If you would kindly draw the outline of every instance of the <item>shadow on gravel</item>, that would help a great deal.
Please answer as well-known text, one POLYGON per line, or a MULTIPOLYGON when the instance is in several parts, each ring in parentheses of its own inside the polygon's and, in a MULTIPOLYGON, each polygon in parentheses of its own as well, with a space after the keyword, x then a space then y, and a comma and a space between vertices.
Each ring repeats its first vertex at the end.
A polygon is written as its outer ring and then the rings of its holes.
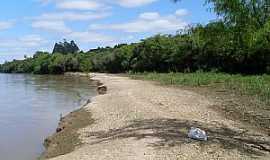
POLYGON ((167 147, 179 146, 184 144, 193 143, 200 145, 202 147, 210 147, 213 145, 217 145, 227 150, 231 150, 236 149, 243 154, 253 156, 263 156, 265 153, 270 152, 270 145, 269 136, 267 141, 263 136, 257 135, 253 135, 249 134, 245 131, 235 130, 230 129, 223 125, 217 124, 214 125, 204 124, 194 121, 189 121, 174 119, 149 119, 147 120, 138 120, 134 121, 129 125, 125 127, 119 129, 111 130, 107 132, 102 131, 100 132, 92 132, 87 134, 88 136, 96 139, 97 140, 91 144, 106 142, 117 139, 134 138, 138 140, 146 138, 157 138, 159 139, 152 144, 148 144, 157 149, 167 147), (198 127, 206 131, 209 137, 209 140, 205 142, 196 141, 187 138, 188 129, 193 126, 198 127))

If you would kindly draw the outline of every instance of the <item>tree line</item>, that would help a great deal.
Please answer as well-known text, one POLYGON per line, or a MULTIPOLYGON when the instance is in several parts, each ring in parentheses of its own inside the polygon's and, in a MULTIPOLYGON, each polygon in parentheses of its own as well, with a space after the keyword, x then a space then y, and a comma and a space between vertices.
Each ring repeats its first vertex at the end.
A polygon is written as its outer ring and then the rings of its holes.
POLYGON ((222 18, 211 22, 205 25, 197 24, 189 26, 173 35, 158 35, 142 40, 138 43, 126 44, 120 44, 113 47, 101 47, 84 52, 80 51, 74 41, 59 43, 56 44, 52 53, 38 52, 32 57, 27 58, 23 60, 16 60, 0 65, 0 71, 8 73, 25 73, 48 74, 58 74, 70 71, 76 71, 91 72, 89 71, 115 73, 132 71, 135 72, 142 72, 146 71, 153 72, 193 72, 198 70, 205 71, 212 71, 232 73, 257 74, 270 73, 270 6, 268 0, 206 0, 206 4, 211 4, 213 11, 222 18))

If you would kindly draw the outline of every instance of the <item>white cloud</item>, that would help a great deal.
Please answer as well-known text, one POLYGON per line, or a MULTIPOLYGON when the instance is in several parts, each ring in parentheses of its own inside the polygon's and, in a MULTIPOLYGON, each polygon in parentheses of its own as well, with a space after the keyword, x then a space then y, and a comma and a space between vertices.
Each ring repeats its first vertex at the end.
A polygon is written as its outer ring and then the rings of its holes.
POLYGON ((73 32, 67 36, 67 38, 84 43, 93 43, 91 42, 98 43, 109 43, 114 41, 114 39, 112 37, 102 34, 94 32, 73 32))
POLYGON ((143 13, 139 15, 140 20, 141 19, 150 20, 155 20, 160 18, 160 17, 159 13, 155 12, 145 12, 147 13, 143 13))
POLYGON ((177 11, 176 9, 175 15, 177 16, 181 16, 179 17, 183 16, 187 16, 189 14, 188 10, 184 9, 179 9, 177 11))
POLYGON ((65 9, 80 10, 96 10, 102 8, 103 6, 102 4, 96 1, 90 0, 66 0, 64 1, 60 1, 56 4, 57 8, 61 9, 65 9))
POLYGON ((14 26, 14 22, 8 21, 3 21, 1 22, 0 20, 0 30, 5 30, 10 28, 14 26))
POLYGON ((19 38, 13 38, 15 39, 9 38, 10 39, 2 38, 0 40, 0 63, 2 63, 7 60, 8 61, 15 59, 23 59, 24 55, 27 54, 31 54, 38 50, 40 50, 41 47, 46 46, 48 42, 39 35, 33 34, 28 34, 30 35, 25 35, 19 38))
POLYGON ((125 7, 130 7, 128 8, 133 7, 137 7, 149 4, 154 2, 158 0, 116 0, 116 4, 117 3, 122 6, 125 7))
POLYGON ((80 21, 93 20, 105 18, 105 17, 109 16, 109 13, 102 13, 84 12, 55 12, 53 13, 45 13, 39 16, 34 18, 35 20, 39 20, 56 21, 80 21))
POLYGON ((123 7, 130 8, 139 7, 141 6, 150 4, 159 0, 112 0, 114 1, 106 0, 39 0, 43 5, 51 3, 55 3, 57 7, 57 8, 64 9, 83 10, 93 10, 110 8, 111 7, 107 7, 111 4, 115 4, 119 5, 123 7))
POLYGON ((16 39, 0 39, 0 47, 6 48, 6 49, 10 50, 18 48, 23 48, 36 47, 40 46, 45 43, 47 42, 47 41, 43 39, 40 35, 33 34, 29 34, 16 39))
MULTIPOLYGON (((112 37, 102 34, 94 32, 90 32, 86 31, 84 32, 80 32, 74 31, 67 27, 63 21, 48 21, 44 20, 46 21, 36 21, 32 23, 32 27, 34 28, 43 30, 51 32, 59 33, 63 38, 72 39, 79 42, 85 43, 89 43, 93 42, 98 43, 103 43, 112 42, 114 39, 112 37)), ((25 42, 30 42, 32 41, 34 45, 34 43, 33 41, 37 42, 41 39, 37 36, 32 35, 30 36, 24 37, 22 40, 25 42)))
POLYGON ((154 33, 159 32, 176 31, 176 30, 184 28, 187 24, 185 21, 181 20, 181 16, 177 15, 177 13, 165 16, 161 16, 158 12, 147 12, 139 15, 137 19, 130 22, 119 24, 110 24, 102 25, 98 24, 90 26, 90 29, 95 30, 101 29, 112 30, 117 30, 125 32, 133 33, 148 32, 154 33))
POLYGON ((28 35, 27 35, 20 38, 19 39, 18 41, 24 45, 26 47, 35 47, 39 46, 44 43, 46 42, 40 35, 32 34, 28 35))
POLYGON ((63 21, 53 21, 45 20, 41 20, 39 21, 35 21, 32 23, 32 27, 38 29, 44 30, 52 32, 63 33, 68 33, 72 32, 70 28, 67 27, 63 21))

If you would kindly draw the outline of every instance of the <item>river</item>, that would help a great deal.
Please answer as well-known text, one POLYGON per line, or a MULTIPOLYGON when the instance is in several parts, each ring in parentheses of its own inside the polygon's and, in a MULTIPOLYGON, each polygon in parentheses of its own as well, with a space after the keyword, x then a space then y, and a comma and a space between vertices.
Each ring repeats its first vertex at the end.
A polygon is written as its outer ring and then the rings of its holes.
POLYGON ((61 115, 65 115, 83 105, 86 100, 96 95, 95 85, 85 77, 59 76, 38 75, 16 74, 0 74, 0 160, 35 160, 42 153, 44 149, 42 144, 45 138, 55 132, 57 126, 61 115))

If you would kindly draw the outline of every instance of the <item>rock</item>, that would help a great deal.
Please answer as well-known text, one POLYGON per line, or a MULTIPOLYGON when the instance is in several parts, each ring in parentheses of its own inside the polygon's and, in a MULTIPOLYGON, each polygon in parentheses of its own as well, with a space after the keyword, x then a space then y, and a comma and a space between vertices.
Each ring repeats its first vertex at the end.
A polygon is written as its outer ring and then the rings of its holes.
POLYGON ((64 130, 66 128, 64 126, 60 126, 56 129, 56 133, 58 133, 64 130))
POLYGON ((57 134, 58 133, 61 132, 63 129, 59 127, 56 129, 57 134))
POLYGON ((106 94, 107 92, 107 86, 103 85, 102 85, 98 87, 97 90, 99 94, 106 94))
POLYGON ((43 144, 45 148, 48 148, 52 142, 50 138, 51 137, 49 137, 45 139, 43 144))

